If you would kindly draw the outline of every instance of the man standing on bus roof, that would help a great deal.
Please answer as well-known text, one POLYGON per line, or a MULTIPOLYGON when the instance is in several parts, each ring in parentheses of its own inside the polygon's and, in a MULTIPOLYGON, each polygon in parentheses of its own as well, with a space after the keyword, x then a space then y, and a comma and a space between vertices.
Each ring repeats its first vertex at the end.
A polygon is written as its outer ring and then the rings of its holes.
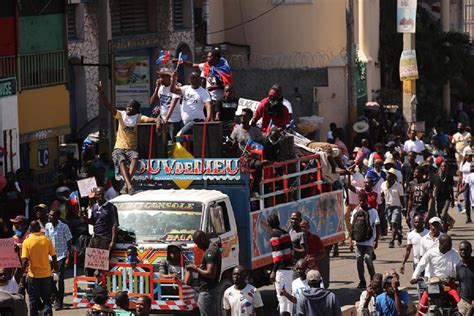
POLYGON ((124 179, 125 185, 121 192, 122 193, 134 194, 134 190, 132 186, 131 179, 137 165, 139 156, 137 151, 138 135, 137 123, 158 123, 160 119, 154 118, 150 118, 139 113, 140 103, 135 100, 130 100, 126 107, 125 111, 119 111, 107 98, 104 93, 104 89, 101 82, 95 85, 102 101, 107 110, 111 113, 118 122, 118 126, 115 145, 112 154, 113 162, 119 167, 120 173, 124 179))
POLYGON ((198 305, 201 316, 213 316, 217 315, 217 311, 221 304, 219 295, 216 290, 219 284, 219 279, 221 271, 221 264, 222 260, 221 256, 221 252, 218 245, 213 243, 211 244, 209 236, 204 232, 198 229, 193 235, 193 240, 199 249, 205 251, 199 267, 192 264, 186 267, 187 271, 198 273, 198 289, 199 293, 198 300, 198 305))

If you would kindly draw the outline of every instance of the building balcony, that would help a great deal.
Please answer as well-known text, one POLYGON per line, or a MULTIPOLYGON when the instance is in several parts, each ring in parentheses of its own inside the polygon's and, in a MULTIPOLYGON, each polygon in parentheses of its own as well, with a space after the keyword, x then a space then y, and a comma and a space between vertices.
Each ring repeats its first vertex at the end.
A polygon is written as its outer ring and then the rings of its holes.
POLYGON ((15 77, 17 78, 18 86, 18 90, 33 89, 37 88, 62 84, 67 82, 67 53, 66 49, 61 51, 56 51, 40 53, 19 55, 15 56, 0 56, 0 78, 15 77))

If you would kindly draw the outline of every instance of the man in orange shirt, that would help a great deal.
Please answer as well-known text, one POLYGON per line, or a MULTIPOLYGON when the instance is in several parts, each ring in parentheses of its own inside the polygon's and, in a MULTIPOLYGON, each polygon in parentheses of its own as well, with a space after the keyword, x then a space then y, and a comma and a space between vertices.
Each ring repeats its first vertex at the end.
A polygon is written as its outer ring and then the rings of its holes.
MULTIPOLYGON (((38 311, 42 301, 44 308, 44 315, 49 316, 53 314, 51 306, 52 280, 52 272, 57 273, 57 260, 56 253, 51 241, 41 232, 41 227, 37 221, 32 221, 30 225, 30 236, 23 241, 21 255, 23 267, 25 271, 28 266, 28 274, 26 283, 26 287, 29 295, 30 311, 30 316, 38 316, 38 311), (49 255, 52 259, 53 271, 51 269, 49 255)), ((24 278, 21 282, 24 287, 24 278)))

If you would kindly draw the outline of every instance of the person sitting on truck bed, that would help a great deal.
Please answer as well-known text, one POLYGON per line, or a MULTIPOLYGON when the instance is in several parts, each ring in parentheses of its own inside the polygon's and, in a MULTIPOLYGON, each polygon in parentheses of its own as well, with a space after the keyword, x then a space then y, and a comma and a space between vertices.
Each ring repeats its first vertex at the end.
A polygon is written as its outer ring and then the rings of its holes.
POLYGON ((262 125, 261 127, 264 134, 268 133, 272 125, 279 127, 285 127, 290 121, 290 117, 289 112, 287 108, 283 103, 282 88, 280 84, 274 84, 270 89, 266 98, 262 99, 254 114, 252 121, 252 125, 256 126, 256 123, 262 118, 262 125))
POLYGON ((201 260, 200 266, 198 267, 193 264, 187 265, 186 268, 189 272, 194 272, 198 274, 198 289, 199 293, 198 300, 198 305, 201 316, 212 316, 217 315, 217 310, 221 302, 219 302, 220 296, 217 292, 221 270, 222 255, 218 245, 214 243, 211 244, 209 236, 204 232, 198 229, 193 235, 193 240, 199 249, 205 251, 201 260))
POLYGON ((235 126, 230 136, 231 141, 232 141, 234 146, 239 145, 240 149, 239 155, 243 153, 241 152, 247 149, 245 148, 250 140, 259 144, 263 144, 264 140, 262 133, 257 127, 249 125, 253 115, 253 111, 249 108, 244 108, 240 116, 241 120, 241 124, 235 126))
POLYGON ((268 218, 268 223, 271 228, 270 239, 270 243, 272 251, 272 256, 273 264, 272 271, 270 275, 270 281, 275 284, 276 293, 279 304, 280 315, 290 315, 292 311, 293 306, 290 300, 280 293, 282 288, 291 293, 292 289, 293 273, 292 269, 293 261, 293 252, 290 234, 281 228, 279 218, 277 214, 273 213, 268 218))
POLYGON ((139 156, 137 151, 138 133, 137 123, 158 123, 160 119, 154 118, 150 118, 139 113, 140 103, 135 100, 131 100, 127 105, 125 111, 118 111, 114 105, 110 103, 104 93, 102 82, 99 82, 96 86, 100 97, 104 105, 107 109, 118 121, 118 126, 115 145, 112 154, 114 162, 118 167, 126 185, 121 193, 126 193, 133 194, 134 190, 132 186, 131 178, 137 165, 139 156))

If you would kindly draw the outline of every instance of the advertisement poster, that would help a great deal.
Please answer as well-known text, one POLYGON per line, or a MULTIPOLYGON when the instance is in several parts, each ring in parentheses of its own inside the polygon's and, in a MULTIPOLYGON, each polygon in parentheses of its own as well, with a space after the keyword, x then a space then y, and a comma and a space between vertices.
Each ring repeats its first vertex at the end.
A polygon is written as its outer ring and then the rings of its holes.
POLYGON ((290 226, 290 214, 295 211, 300 211, 303 219, 307 219, 310 224, 310 230, 313 234, 317 234, 322 239, 324 244, 334 243, 336 241, 342 241, 344 238, 343 223, 344 219, 343 214, 343 200, 342 191, 334 191, 303 199, 297 203, 289 205, 285 204, 251 213, 250 215, 251 219, 252 245, 251 249, 252 253, 252 267, 255 268, 271 263, 270 230, 267 220, 270 214, 275 213, 279 215, 280 225, 283 229, 289 230, 290 226))
POLYGON ((414 50, 407 50, 402 52, 400 59, 400 80, 402 81, 411 80, 415 80, 419 78, 419 75, 417 66, 416 51, 414 50))
POLYGON ((149 60, 148 56, 134 56, 132 57, 115 57, 115 71, 114 76, 115 82, 116 106, 120 108, 125 108, 130 99, 135 99, 140 103, 142 107, 149 107, 150 85, 150 73, 149 60))
POLYGON ((397 33, 416 33, 416 18, 417 0, 397 0, 397 33))

